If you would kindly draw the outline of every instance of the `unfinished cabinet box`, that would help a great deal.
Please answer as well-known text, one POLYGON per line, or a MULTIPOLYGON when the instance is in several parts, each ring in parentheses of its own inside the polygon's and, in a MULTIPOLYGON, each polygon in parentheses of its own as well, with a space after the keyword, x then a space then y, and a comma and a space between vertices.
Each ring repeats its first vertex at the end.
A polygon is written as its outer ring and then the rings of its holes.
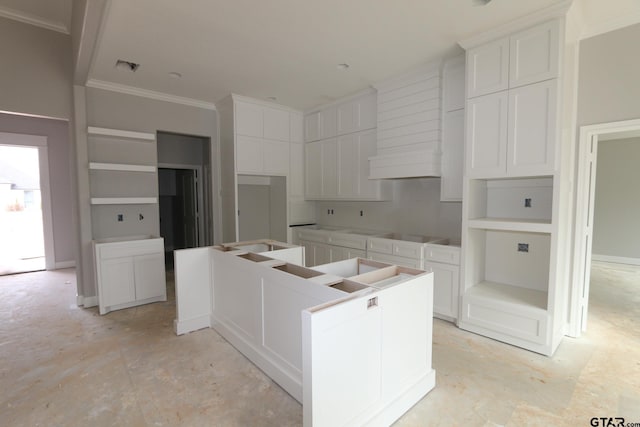
POLYGON ((211 325, 226 339, 302 404, 304 426, 367 425, 390 425, 435 386, 435 372, 431 366, 432 330, 432 275, 421 271, 358 259, 329 264, 315 270, 239 249, 250 245, 237 244, 227 248, 208 248, 206 255, 201 249, 176 251, 176 288, 179 296, 185 286, 203 290, 203 298, 210 297, 211 325), (210 274, 193 274, 194 267, 210 274), (356 275, 348 277, 339 276, 352 273, 356 275))
POLYGON ((95 273, 98 290, 98 295, 100 314, 105 314, 111 311, 159 301, 166 301, 166 286, 164 260, 164 246, 162 238, 154 238, 150 236, 137 237, 93 240, 95 273))

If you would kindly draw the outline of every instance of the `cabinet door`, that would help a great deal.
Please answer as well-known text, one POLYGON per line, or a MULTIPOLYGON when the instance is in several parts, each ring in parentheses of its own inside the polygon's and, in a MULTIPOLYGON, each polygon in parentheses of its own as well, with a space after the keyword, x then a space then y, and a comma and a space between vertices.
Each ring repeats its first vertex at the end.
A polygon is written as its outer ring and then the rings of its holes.
POLYGON ((440 315, 449 318, 457 319, 458 314, 459 278, 459 267, 450 265, 429 262, 427 260, 424 265, 424 270, 434 272, 434 306, 433 304, 434 315, 440 315))
POLYGON ((135 284, 136 300, 142 300, 157 297, 166 297, 166 281, 165 276, 164 253, 136 256, 133 261, 135 274, 135 284))
POLYGON ((305 144, 295 143, 291 143, 289 146, 289 181, 288 183, 289 195, 293 197, 304 197, 304 169, 305 163, 304 150, 305 144))
POLYGON ((326 264, 331 262, 331 253, 329 245, 320 244, 316 244, 314 250, 315 248, 314 255, 314 265, 319 265, 326 264))
POLYGON ((323 139, 332 138, 337 135, 337 106, 331 106, 326 108, 321 111, 321 118, 320 123, 321 127, 320 136, 323 139))
POLYGON ((235 133, 242 135, 256 137, 263 137, 263 108, 258 105, 239 101, 234 102, 235 114, 235 133))
POLYGON ((557 102, 557 80, 553 79, 539 83, 509 90, 509 137, 507 174, 511 176, 536 175, 549 174, 554 171, 554 163, 557 132, 556 122, 557 102))
POLYGON ((334 262, 348 259, 347 249, 342 247, 334 246, 329 246, 330 262, 334 262))
POLYGON ((289 143, 279 141, 263 140, 263 145, 264 173, 270 175, 289 175, 289 143))
POLYGON ((339 136, 337 142, 337 153, 338 173, 337 182, 338 188, 337 195, 341 198, 355 198, 357 190, 356 185, 359 161, 358 161, 355 140, 356 138, 354 134, 339 136))
POLYGON ((134 268, 131 257, 124 257, 105 260, 101 260, 100 271, 103 301, 99 301, 101 307, 103 306, 107 307, 136 301, 134 268))
POLYGON ((314 142, 305 144, 305 195, 306 199, 317 199, 322 197, 322 142, 314 142))
POLYGON ((444 119, 442 141, 442 166, 441 189, 441 201, 462 201, 464 142, 464 110, 458 110, 444 113, 444 119))
POLYGON ((356 128, 355 103, 352 101, 337 106, 337 135, 342 135, 354 132, 356 128))
POLYGON ((264 129, 263 134, 264 138, 268 139, 290 142, 290 113, 287 111, 274 108, 264 107, 263 112, 263 122, 264 120, 263 129, 264 129))
POLYGON ((463 109, 465 105, 465 61, 464 56, 462 56, 446 62, 444 67, 443 74, 443 106, 444 112, 448 112, 456 110, 463 109))
POLYGON ((466 159, 468 176, 473 178, 496 177, 506 176, 507 127, 508 96, 506 91, 467 100, 466 159))
POLYGON ((338 193, 338 179, 337 156, 338 152, 337 147, 337 139, 321 140, 321 148, 322 198, 335 198, 338 193))
POLYGON ((353 167, 355 170, 355 191, 357 198, 368 199, 376 199, 380 198, 380 188, 381 184, 380 180, 369 180, 369 157, 374 157, 377 153, 377 140, 375 131, 364 131, 356 134, 355 139, 356 160, 353 167))
POLYGON ((355 124, 354 131, 359 131, 377 128, 377 94, 373 93, 362 97, 355 100, 354 110, 355 118, 355 124))
POLYGON ((253 174, 263 174, 263 139, 239 135, 238 135, 236 137, 236 169, 238 173, 253 174))
POLYGON ((346 259, 356 258, 358 257, 362 258, 366 258, 366 251, 362 250, 349 248, 345 248, 346 255, 346 259))
POLYGON ((504 90, 508 88, 509 68, 509 39, 508 37, 467 50, 467 97, 470 98, 504 90))
POLYGON ((311 267, 315 265, 315 244, 311 242, 300 240, 298 244, 304 247, 305 253, 305 266, 307 267, 311 267))
POLYGON ((510 88, 517 87, 558 77, 560 49, 559 36, 559 21, 552 21, 512 35, 510 39, 510 65, 509 72, 510 88))
POLYGON ((321 118, 321 113, 318 111, 305 115, 304 120, 304 128, 305 142, 309 142, 316 141, 321 139, 321 130, 320 126, 321 118))
POLYGON ((290 142, 295 143, 300 143, 304 142, 304 119, 302 114, 297 112, 290 112, 290 142))

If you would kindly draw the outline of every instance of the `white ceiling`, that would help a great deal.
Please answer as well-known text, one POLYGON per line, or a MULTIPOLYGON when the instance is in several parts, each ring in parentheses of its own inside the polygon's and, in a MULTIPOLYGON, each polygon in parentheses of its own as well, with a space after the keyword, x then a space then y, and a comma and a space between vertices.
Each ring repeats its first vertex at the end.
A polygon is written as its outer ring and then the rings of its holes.
POLYGON ((0 0, 0 16, 6 17, 37 25, 57 31, 65 33, 69 33, 73 0, 0 0))
MULTIPOLYGON (((493 0, 486 6, 474 6, 474 0, 107 0, 104 23, 94 54, 89 80, 114 83, 214 103, 231 92, 262 99, 276 96, 278 103, 301 109, 306 109, 362 90, 375 83, 429 61, 462 53, 458 41, 564 0, 493 0), (114 67, 117 58, 142 64, 136 74, 126 73, 114 67), (338 70, 336 66, 341 63, 350 64, 348 71, 338 70), (170 78, 169 72, 180 72, 182 79, 170 78)), ((0 0, 0 15, 64 32, 70 28, 72 0, 0 0)), ((585 36, 591 36, 640 21, 640 0, 573 0, 579 6, 586 24, 585 36)))

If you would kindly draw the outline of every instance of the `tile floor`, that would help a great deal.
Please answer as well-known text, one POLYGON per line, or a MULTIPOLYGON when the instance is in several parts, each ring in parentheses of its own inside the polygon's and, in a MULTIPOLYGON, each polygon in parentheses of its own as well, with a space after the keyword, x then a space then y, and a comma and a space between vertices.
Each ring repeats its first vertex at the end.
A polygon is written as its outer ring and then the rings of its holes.
MULTIPOLYGON (((168 302, 148 305, 99 316, 96 308, 84 309, 75 306, 75 277, 73 269, 0 277, 0 426, 299 426, 302 421, 302 407, 211 329, 176 337, 171 329, 175 311, 172 285, 168 302)), ((581 339, 565 339, 552 359, 456 329, 451 323, 435 320, 433 353, 437 379, 437 387, 398 421, 396 426, 590 426, 591 417, 624 417, 627 423, 640 423, 640 268, 594 262, 589 329, 581 339)))

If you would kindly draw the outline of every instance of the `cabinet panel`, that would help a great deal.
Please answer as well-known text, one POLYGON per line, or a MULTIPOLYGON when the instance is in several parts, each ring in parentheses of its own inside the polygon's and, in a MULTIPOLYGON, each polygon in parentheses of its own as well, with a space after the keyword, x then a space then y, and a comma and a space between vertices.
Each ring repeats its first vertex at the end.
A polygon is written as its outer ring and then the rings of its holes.
POLYGON ((308 199, 320 198, 322 194, 322 142, 319 142, 305 144, 305 197, 308 199))
POLYGON ((463 172, 464 144, 464 110, 459 110, 455 111, 444 113, 444 119, 442 141, 442 166, 441 189, 441 201, 461 201, 463 186, 462 182, 463 172))
POLYGON ((293 143, 289 145, 289 180, 288 185, 289 191, 289 195, 293 197, 304 197, 304 169, 305 161, 304 150, 305 144, 293 143))
POLYGON ((512 88, 545 80, 558 77, 560 48, 559 41, 559 24, 556 20, 513 35, 510 40, 510 87, 512 88))
POLYGON ((321 111, 320 130, 320 137, 323 139, 336 137, 337 133, 337 106, 331 106, 326 108, 321 111))
POLYGON ((134 267, 135 283, 135 296, 137 300, 142 300, 166 295, 166 283, 164 265, 164 254, 161 253, 146 255, 136 256, 133 263, 134 267))
POLYGON ((234 106, 235 110, 235 130, 237 134, 255 137, 263 137, 263 108, 258 105, 240 101, 236 101, 234 106))
POLYGON ((508 89, 509 65, 509 38, 505 38, 471 49, 467 51, 467 65, 468 69, 467 78, 467 97, 470 98, 503 90, 508 89))
POLYGON ((324 140, 320 142, 321 146, 322 188, 321 194, 323 198, 334 197, 338 195, 338 170, 337 157, 338 153, 337 148, 337 139, 331 139, 329 140, 324 140))
POLYGON ((467 127, 466 131, 467 149, 466 155, 467 163, 467 170, 470 177, 481 177, 504 176, 506 172, 507 127, 508 95, 506 91, 467 100, 467 127))
POLYGON ((376 128, 377 124, 377 95, 374 93, 362 97, 355 100, 355 126, 354 130, 357 131, 366 130, 376 128))
POLYGON ((362 132, 357 134, 355 142, 356 146, 356 160, 353 165, 357 172, 355 176, 356 181, 355 192, 359 198, 368 199, 373 199, 380 198, 382 191, 381 186, 386 186, 390 183, 377 180, 369 180, 369 158, 377 155, 377 140, 375 131, 362 132))
POLYGON ((338 149, 337 147, 338 177, 338 196, 347 198, 356 196, 357 188, 358 160, 354 134, 339 136, 337 140, 338 149))
POLYGON ((304 142, 304 119, 302 114, 298 113, 290 112, 290 142, 295 143, 300 143, 304 142))
POLYGON ((263 114, 264 125, 263 126, 264 132, 263 134, 264 138, 269 139, 290 142, 290 115, 288 111, 281 110, 273 108, 264 107, 263 114))
POLYGON ((443 109, 445 113, 456 110, 463 109, 465 105, 465 66, 464 57, 460 57, 446 63, 443 73, 443 109))
POLYGON ((136 300, 134 268, 132 258, 116 258, 101 261, 99 274, 101 275, 102 293, 104 301, 100 302, 101 306, 109 307, 130 302, 136 300))
POLYGON ((236 137, 236 170, 240 173, 260 174, 263 170, 263 148, 262 139, 238 135, 236 137))
POLYGON ((423 262, 418 259, 407 258, 393 255, 381 254, 373 252, 367 252, 367 258, 376 261, 380 261, 407 267, 411 268, 422 269, 423 267, 423 262))
POLYGON ((432 271, 434 274, 434 314, 456 319, 458 316, 459 277, 459 267, 455 266, 425 261, 424 268, 427 271, 432 271))
POLYGON ((554 149, 556 141, 556 120, 557 80, 550 80, 544 82, 509 90, 509 139, 507 173, 511 176, 552 173, 554 169, 554 149))
POLYGON ((288 175, 289 171, 289 142, 284 142, 263 140, 263 156, 264 162, 263 169, 265 174, 270 175, 288 175))
POLYGON ((316 141, 321 139, 321 131, 320 127, 321 117, 321 113, 318 111, 305 115, 304 120, 304 126, 305 142, 309 142, 316 141))
POLYGON ((356 131, 356 114, 355 103, 352 101, 344 104, 339 105, 337 108, 337 134, 342 135, 356 131))
POLYGON ((314 251, 314 265, 320 265, 325 264, 331 262, 331 258, 330 247, 327 245, 319 244, 315 244, 314 251))

